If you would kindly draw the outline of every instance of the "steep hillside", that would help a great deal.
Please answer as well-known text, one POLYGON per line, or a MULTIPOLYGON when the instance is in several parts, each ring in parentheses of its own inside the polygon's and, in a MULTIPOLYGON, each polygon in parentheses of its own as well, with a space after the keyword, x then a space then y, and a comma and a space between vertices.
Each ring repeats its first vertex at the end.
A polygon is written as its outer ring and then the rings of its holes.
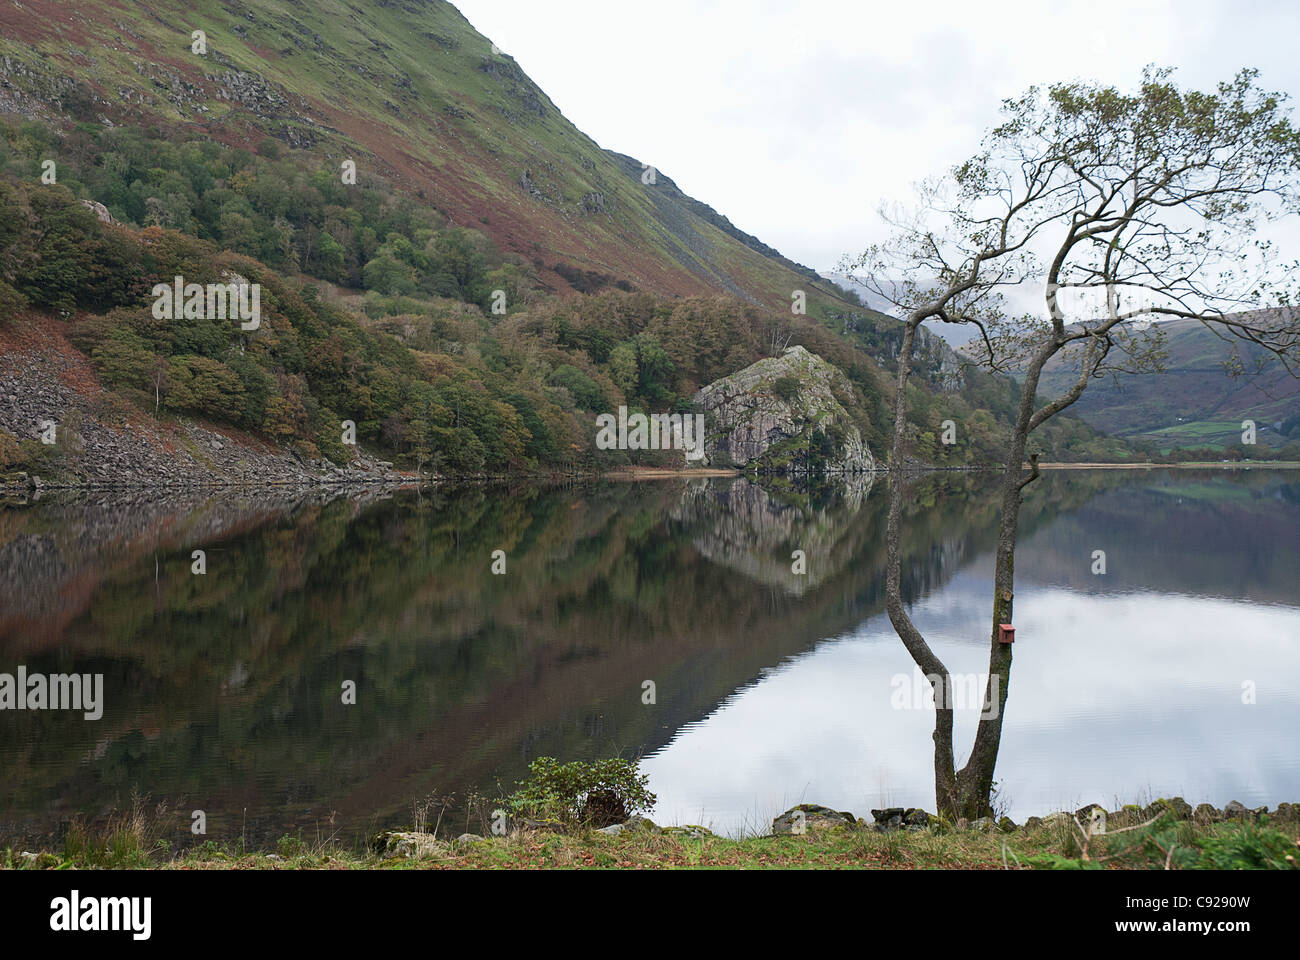
POLYGON ((0 111, 42 118, 64 113, 97 124, 152 120, 185 125, 224 143, 254 146, 267 135, 291 147, 314 147, 336 161, 356 159, 359 184, 376 175, 439 209, 455 224, 474 227, 535 265, 544 283, 558 290, 590 271, 663 296, 727 292, 757 303, 786 307, 797 288, 833 301, 839 297, 833 286, 737 228, 711 208, 684 195, 667 175, 638 160, 604 150, 570 123, 507 53, 500 52, 450 4, 436 0, 352 3, 334 0, 308 4, 286 0, 195 5, 177 0, 77 3, 35 0, 0 8, 0 111), (193 53, 192 32, 205 32, 206 54, 193 53))
MULTIPOLYGON (((1158 324, 1166 356, 1160 373, 1118 374, 1093 382, 1073 408, 1079 417, 1101 431, 1152 445, 1154 449, 1224 446, 1241 443, 1243 420, 1253 420, 1257 426, 1257 443, 1276 447, 1300 439, 1300 382, 1263 348, 1225 339, 1198 321, 1179 319, 1158 324)), ((1074 376, 1067 362, 1057 360, 1045 372, 1040 393, 1058 395, 1074 376)))
MULTIPOLYGON (((873 457, 883 457, 900 325, 770 248, 645 164, 602 149, 571 125, 525 74, 447 3, 233 2, 195 12, 182 3, 35 2, 0 7, 0 328, 10 327, 0 408, 0 468, 76 483, 124 481, 123 463, 185 479, 243 477, 247 460, 277 463, 263 441, 290 451, 292 475, 391 461, 398 469, 468 474, 670 464, 669 452, 594 449, 593 413, 686 411, 700 387, 798 344, 840 368, 853 388, 845 408, 873 457), (262 325, 252 330, 197 312, 159 322, 150 291, 175 279, 220 286, 233 273, 262 289, 262 325), (85 391, 49 387, 46 356, 62 357, 85 391), (58 422, 58 445, 43 443, 38 424, 58 422), (156 449, 183 453, 149 466, 156 449)), ((1006 381, 966 370, 939 337, 928 336, 917 359, 910 418, 916 459, 948 466, 997 459, 1012 399, 1006 381), (936 439, 947 419, 960 425, 954 445, 936 439)), ((1061 459, 1124 456, 1075 420, 1045 431, 1043 453, 1061 459)))

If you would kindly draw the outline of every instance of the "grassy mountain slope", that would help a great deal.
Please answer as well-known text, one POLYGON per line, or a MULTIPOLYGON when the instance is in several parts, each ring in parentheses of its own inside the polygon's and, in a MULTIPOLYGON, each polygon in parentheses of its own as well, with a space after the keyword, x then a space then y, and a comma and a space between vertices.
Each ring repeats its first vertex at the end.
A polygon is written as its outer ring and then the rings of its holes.
MULTIPOLYGON (((70 401, 29 410, 36 356, 0 356, 13 399, 0 404, 0 468, 26 467, 72 480, 117 472, 70 430, 71 447, 45 448, 32 431, 38 419, 105 418, 134 431, 149 417, 195 421, 273 441, 307 458, 355 459, 341 442, 341 423, 355 423, 357 441, 408 469, 506 472, 579 463, 596 467, 663 462, 662 455, 593 450, 593 416, 625 404, 634 411, 686 410, 696 390, 788 345, 802 345, 844 370, 855 391, 848 408, 877 459, 883 458, 900 325, 760 242, 634 159, 603 150, 565 120, 545 94, 446 3, 228 3, 196 13, 176 2, 34 3, 0 8, 0 321, 25 327, 15 342, 44 342, 104 388, 108 412, 70 401), (264 285, 264 323, 250 335, 223 321, 186 317, 160 324, 150 314, 150 289, 175 275, 214 284, 229 271, 264 285), (807 291, 807 316, 790 312, 794 290, 807 291), (206 54, 192 51, 195 30, 205 32, 206 54), (341 176, 348 159, 356 161, 356 184, 341 176), (58 182, 43 178, 53 161, 58 182)), ((946 465, 993 461, 1012 406, 1007 381, 962 370, 938 337, 927 337, 917 365, 911 411, 916 458, 946 465), (956 446, 935 439, 946 418, 960 424, 956 446)), ((1046 431, 1043 452, 1061 459, 1124 456, 1075 420, 1046 431)))
POLYGON ((316 145, 338 159, 356 158, 359 182, 374 172, 438 208, 454 222, 482 230, 502 248, 533 260, 545 282, 561 290, 571 268, 610 275, 657 295, 686 295, 725 291, 755 302, 788 307, 793 289, 817 289, 833 301, 835 288, 740 230, 709 207, 684 195, 662 171, 647 185, 642 162, 604 150, 570 123, 515 62, 478 33, 452 5, 442 2, 297 2, 293 0, 195 5, 174 1, 72 4, 35 0, 0 10, 0 62, 6 87, 0 107, 38 117, 60 107, 85 120, 149 118, 199 127, 221 141, 252 146, 266 133, 292 146, 316 145), (206 33, 207 55, 191 52, 193 30, 206 33))

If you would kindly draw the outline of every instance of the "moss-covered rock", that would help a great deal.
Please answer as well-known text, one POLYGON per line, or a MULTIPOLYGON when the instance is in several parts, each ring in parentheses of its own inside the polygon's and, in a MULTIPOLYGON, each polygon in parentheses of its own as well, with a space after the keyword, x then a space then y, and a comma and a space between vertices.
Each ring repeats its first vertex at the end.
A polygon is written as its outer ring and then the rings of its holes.
POLYGON ((1143 814, 1146 820, 1152 819, 1162 813, 1168 813, 1173 819, 1181 821, 1192 820, 1193 808, 1181 796, 1171 798, 1159 798, 1144 809, 1143 814))
POLYGON ((874 459, 839 397, 852 397, 852 386, 840 370, 800 345, 789 348, 779 357, 766 358, 706 386, 695 395, 695 402, 704 408, 706 425, 705 458, 710 465, 740 467, 763 473, 789 474, 870 472, 875 469, 874 459))
POLYGON ((693 839, 703 839, 716 836, 713 832, 707 828, 697 825, 683 825, 681 826, 672 826, 664 828, 662 832, 664 836, 693 839))
POLYGON ((847 811, 838 811, 816 804, 803 803, 791 808, 775 818, 772 823, 772 834, 799 834, 830 829, 856 827, 859 823, 855 815, 847 811))
POLYGON ((432 834, 413 831, 385 831, 371 837, 368 846, 378 857, 385 858, 416 859, 446 855, 448 851, 448 844, 435 838, 432 834))

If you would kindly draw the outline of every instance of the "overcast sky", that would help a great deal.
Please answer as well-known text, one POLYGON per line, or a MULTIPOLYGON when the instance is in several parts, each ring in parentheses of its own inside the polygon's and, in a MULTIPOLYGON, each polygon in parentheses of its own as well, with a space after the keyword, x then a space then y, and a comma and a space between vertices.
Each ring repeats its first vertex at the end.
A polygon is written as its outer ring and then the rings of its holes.
POLYGON ((1182 85, 1206 86, 1253 65, 1269 88, 1300 96, 1300 3, 1290 2, 1087 1, 874 3, 869 0, 663 0, 453 0, 474 26, 518 62, 570 120, 601 145, 654 165, 687 192, 795 260, 824 271, 883 235, 877 211, 882 200, 909 200, 912 183, 972 154, 983 131, 996 121, 999 102, 1033 84, 1091 78, 1132 88, 1146 63, 1175 66, 1182 85))

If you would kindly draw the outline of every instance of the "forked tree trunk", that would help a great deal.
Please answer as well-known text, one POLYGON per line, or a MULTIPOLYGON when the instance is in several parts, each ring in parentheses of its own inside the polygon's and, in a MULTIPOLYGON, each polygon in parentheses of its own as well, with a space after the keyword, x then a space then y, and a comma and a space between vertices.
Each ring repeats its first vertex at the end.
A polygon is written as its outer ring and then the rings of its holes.
POLYGON ((901 521, 906 443, 906 393, 916 326, 920 320, 913 317, 906 322, 899 356, 893 444, 890 462, 890 500, 886 531, 887 553, 887 576, 886 607, 892 624, 911 656, 934 688, 936 719, 933 735, 936 802, 940 811, 952 817, 960 800, 952 745, 953 721, 950 675, 948 669, 933 652, 906 613, 901 594, 901 521))
POLYGON ((952 680, 948 669, 931 649, 906 613, 901 594, 901 522, 906 444, 906 390, 918 317, 908 318, 899 355, 893 444, 890 465, 890 501, 886 533, 888 561, 886 603, 891 622, 915 663, 931 682, 935 694, 936 720, 933 736, 937 811, 954 821, 959 818, 974 819, 992 814, 991 799, 1013 657, 1012 645, 1000 642, 1000 623, 1013 623, 1014 557, 1022 489, 1027 481, 1021 477, 1042 366, 1056 350, 1047 347, 1034 358, 1026 371, 1000 486, 1001 506, 995 565, 988 681, 972 751, 963 769, 956 771, 953 749, 953 721, 952 680))
POLYGON ((957 776, 959 800, 955 814, 972 820, 990 814, 994 776, 1010 682, 1014 644, 1000 642, 1001 623, 1013 624, 1014 590, 1014 558, 1023 486, 1038 474, 1036 462, 1030 478, 1022 478, 1025 455, 1042 367, 1053 352, 1045 350, 1031 362, 1022 385, 1016 420, 1012 431, 1000 487, 1001 499, 1000 518, 995 563, 988 677, 981 714, 970 756, 957 776))

